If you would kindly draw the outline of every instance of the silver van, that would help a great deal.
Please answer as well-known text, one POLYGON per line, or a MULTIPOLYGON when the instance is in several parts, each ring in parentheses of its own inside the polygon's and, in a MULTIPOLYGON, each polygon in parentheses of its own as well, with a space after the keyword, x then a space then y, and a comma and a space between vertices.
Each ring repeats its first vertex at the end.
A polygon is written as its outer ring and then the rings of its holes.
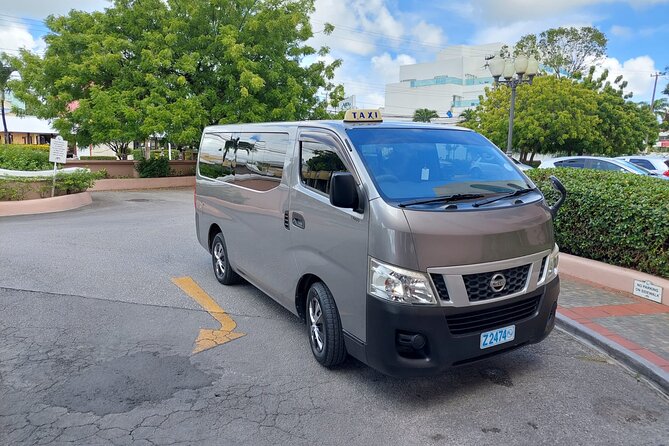
POLYGON ((496 147, 480 134, 462 128, 413 123, 383 122, 378 111, 349 111, 345 120, 210 126, 204 129, 199 152, 195 196, 197 237, 210 253, 215 277, 226 286, 245 279, 305 321, 311 349, 317 361, 328 368, 343 362, 347 354, 389 375, 426 375, 544 340, 554 327, 559 289, 557 248, 554 239, 552 218, 564 199, 564 188, 554 180, 563 197, 550 209, 538 188, 496 147))

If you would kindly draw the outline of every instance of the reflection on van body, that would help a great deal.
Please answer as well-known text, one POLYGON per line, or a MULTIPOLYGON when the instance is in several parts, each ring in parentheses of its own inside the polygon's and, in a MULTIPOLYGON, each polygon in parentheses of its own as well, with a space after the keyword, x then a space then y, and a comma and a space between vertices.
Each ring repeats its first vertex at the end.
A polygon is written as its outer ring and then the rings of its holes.
POLYGON ((198 241, 211 253, 214 272, 220 282, 231 285, 243 277, 307 322, 307 333, 314 356, 323 366, 336 366, 349 354, 383 372, 395 375, 418 375, 436 372, 543 340, 554 326, 559 284, 557 273, 558 250, 554 240, 551 212, 538 188, 497 148, 480 135, 465 129, 410 123, 360 123, 327 121, 313 122, 214 126, 204 129, 198 164, 195 203, 198 241))

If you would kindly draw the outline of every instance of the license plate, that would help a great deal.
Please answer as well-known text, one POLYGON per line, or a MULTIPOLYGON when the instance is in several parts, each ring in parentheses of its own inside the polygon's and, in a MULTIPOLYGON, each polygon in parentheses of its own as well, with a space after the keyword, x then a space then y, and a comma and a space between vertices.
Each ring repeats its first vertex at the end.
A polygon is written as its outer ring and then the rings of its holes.
POLYGON ((508 342, 509 342, 515 339, 515 325, 511 325, 506 327, 482 333, 481 332, 480 339, 480 349, 484 349, 508 342))

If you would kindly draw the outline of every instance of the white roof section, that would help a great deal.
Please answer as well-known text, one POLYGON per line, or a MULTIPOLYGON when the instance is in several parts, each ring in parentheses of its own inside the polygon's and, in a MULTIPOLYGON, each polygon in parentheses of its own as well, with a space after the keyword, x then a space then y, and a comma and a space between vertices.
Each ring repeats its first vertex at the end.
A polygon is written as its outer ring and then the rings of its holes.
MULTIPOLYGON (((6 115, 7 130, 11 133, 51 134, 58 134, 59 132, 51 126, 50 122, 33 116, 20 117, 12 115, 6 115)), ((2 131, 2 124, 0 121, 0 131, 2 131)))

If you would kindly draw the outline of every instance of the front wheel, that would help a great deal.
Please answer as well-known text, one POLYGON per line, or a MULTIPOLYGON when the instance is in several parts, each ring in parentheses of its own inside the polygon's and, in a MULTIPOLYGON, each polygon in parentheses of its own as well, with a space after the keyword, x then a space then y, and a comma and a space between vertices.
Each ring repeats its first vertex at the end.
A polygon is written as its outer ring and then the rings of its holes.
POLYGON ((309 329, 309 339, 312 352, 316 360, 322 365, 329 368, 342 363, 346 357, 346 352, 340 318, 332 295, 326 286, 320 282, 316 282, 310 288, 307 295, 307 322, 309 329))
POLYGON ((213 239, 211 248, 212 262, 215 276, 219 282, 225 285, 232 285, 240 282, 240 278, 238 274, 234 272, 230 264, 224 239, 221 233, 218 233, 213 239))

